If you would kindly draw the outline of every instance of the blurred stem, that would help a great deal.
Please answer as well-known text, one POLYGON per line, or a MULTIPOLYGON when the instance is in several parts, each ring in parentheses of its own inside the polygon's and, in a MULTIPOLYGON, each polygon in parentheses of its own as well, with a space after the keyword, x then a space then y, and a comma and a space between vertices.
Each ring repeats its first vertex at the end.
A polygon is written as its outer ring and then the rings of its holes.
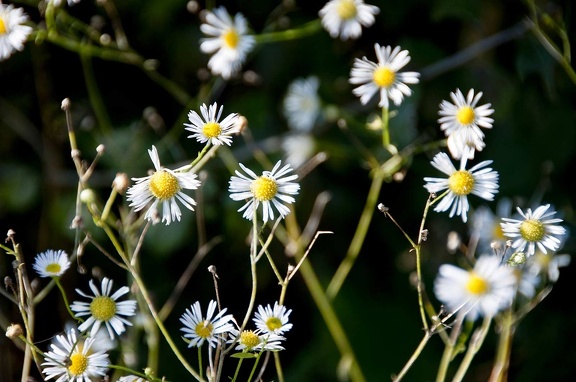
POLYGON ((86 43, 85 43, 81 45, 80 56, 82 64, 83 72, 90 102, 97 120, 100 126, 101 132, 104 134, 109 134, 112 130, 112 125, 105 105, 95 79, 90 56, 85 53, 86 48, 92 46, 86 43))
POLYGON ((393 382, 400 382, 414 363, 419 356, 431 337, 433 333, 427 330, 423 338, 414 352, 410 358, 401 371, 397 375, 392 378, 393 382))
POLYGON ((389 122, 389 112, 388 108, 384 107, 382 109, 382 131, 383 147, 387 149, 390 144, 389 122))
POLYGON ((293 40, 301 38, 306 37, 315 33, 321 29, 321 19, 316 19, 296 28, 290 29, 283 31, 266 33, 254 36, 257 44, 260 44, 293 40))
POLYGON ((473 359, 476 354, 481 347, 485 339, 490 326, 492 321, 492 316, 486 316, 483 320, 482 326, 475 331, 468 345, 467 351, 454 377, 453 378, 452 382, 461 382, 466 374, 473 359))
POLYGON ((512 312, 512 309, 508 309, 502 316, 501 329, 495 362, 492 371, 489 381, 492 382, 503 382, 507 381, 508 370, 511 352, 511 348, 515 329, 515 319, 512 312))
POLYGON ((455 345, 462 331, 462 325, 465 314, 461 311, 459 311, 451 331, 449 341, 446 343, 439 367, 436 379, 436 382, 442 382, 445 380, 450 362, 451 363, 454 352, 455 345))

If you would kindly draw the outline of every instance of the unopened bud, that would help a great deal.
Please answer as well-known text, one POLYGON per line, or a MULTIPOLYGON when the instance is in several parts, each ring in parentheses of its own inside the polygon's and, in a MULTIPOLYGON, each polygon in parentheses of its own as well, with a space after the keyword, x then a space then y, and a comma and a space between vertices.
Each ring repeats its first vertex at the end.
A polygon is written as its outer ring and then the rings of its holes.
POLYGON ((248 122, 247 118, 241 115, 240 114, 235 125, 235 130, 237 135, 239 135, 243 133, 248 127, 248 122))
POLYGON ((508 265, 513 266, 519 266, 525 264, 527 257, 525 253, 521 252, 514 252, 510 257, 507 262, 508 265))
POLYGON ((116 190, 118 193, 122 194, 126 191, 130 184, 129 176, 125 173, 117 173, 112 185, 116 190))
POLYGON ((80 199, 82 203, 88 204, 95 203, 97 199, 96 194, 92 189, 85 189, 81 191, 80 195, 80 199))
POLYGON ((71 104, 71 102, 69 98, 66 98, 62 101, 61 105, 61 109, 65 111, 69 109, 71 104))
POLYGON ((7 329, 6 333, 6 337, 10 338, 11 339, 17 338, 23 334, 23 330, 20 324, 11 324, 7 329))
POLYGON ((97 146, 96 150, 98 154, 103 154, 105 150, 105 145, 101 144, 97 146))

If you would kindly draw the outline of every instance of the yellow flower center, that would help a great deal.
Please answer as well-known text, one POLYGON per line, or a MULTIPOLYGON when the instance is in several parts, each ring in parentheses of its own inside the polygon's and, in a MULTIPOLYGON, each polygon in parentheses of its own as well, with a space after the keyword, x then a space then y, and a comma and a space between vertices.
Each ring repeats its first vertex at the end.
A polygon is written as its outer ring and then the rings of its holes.
POLYGON ((344 20, 348 20, 356 17, 357 13, 357 9, 354 0, 341 0, 337 6, 337 13, 340 18, 344 20))
POLYGON ((475 121, 475 113, 473 108, 469 106, 465 106, 461 108, 457 111, 456 118, 462 125, 468 125, 475 121))
POLYGON ((72 375, 77 376, 82 375, 87 369, 89 364, 88 357, 80 353, 75 353, 70 356, 70 361, 71 365, 67 368, 72 375))
POLYGON ((2 17, 0 17, 0 35, 6 34, 7 32, 7 27, 2 17))
POLYGON ((486 293, 489 289, 489 285, 487 281, 483 278, 477 275, 473 272, 471 272, 468 281, 466 285, 466 289, 472 294, 477 295, 481 295, 486 293))
POLYGON ((266 324, 267 328, 271 331, 274 331, 280 328, 281 328, 282 324, 281 320, 279 318, 275 317, 271 317, 267 319, 266 324))
POLYGON ((228 30, 222 34, 222 38, 226 46, 233 49, 237 47, 238 43, 239 43, 240 37, 237 32, 233 29, 228 30))
POLYGON ((151 176, 149 188, 153 196, 161 200, 165 200, 169 199, 173 197, 180 191, 180 187, 177 178, 172 174, 170 172, 161 170, 156 172, 151 176))
POLYGON ((213 138, 218 137, 221 133, 221 129, 220 124, 219 124, 215 122, 207 122, 203 127, 202 131, 204 135, 208 138, 213 138))
POLYGON ((111 298, 107 296, 96 296, 90 304, 90 310, 92 315, 96 320, 103 321, 107 321, 114 317, 117 309, 115 301, 111 298))
POLYGON ((49 273, 57 274, 61 271, 61 267, 60 264, 56 263, 51 263, 46 266, 45 271, 49 273))
POLYGON ((544 225, 539 220, 535 220, 531 219, 532 220, 526 220, 521 223, 520 228, 520 233, 522 237, 527 241, 531 242, 535 242, 539 241, 544 237, 545 233, 544 225))
POLYGON ((494 239, 503 240, 507 239, 506 238, 500 224, 494 224, 492 231, 492 235, 494 239))
POLYGON ((376 84, 380 87, 388 88, 394 83, 395 79, 395 72, 388 68, 384 67, 379 67, 374 71, 373 75, 373 79, 376 84))
POLYGON ((213 330, 213 326, 209 321, 205 320, 197 324, 195 328, 195 331, 198 336, 204 339, 209 338, 211 335, 213 330))
POLYGON ((472 192, 475 182, 474 178, 470 172, 464 170, 460 170, 455 172, 449 177, 448 182, 449 189, 455 194, 459 196, 467 195, 472 192))
POLYGON ((268 201, 274 198, 277 192, 277 184, 275 180, 268 177, 262 176, 252 182, 251 187, 251 191, 256 199, 259 201, 268 201))
POLYGON ((251 349, 257 346, 260 342, 260 340, 257 334, 250 330, 246 330, 241 333, 240 338, 240 343, 244 345, 247 349, 251 349))

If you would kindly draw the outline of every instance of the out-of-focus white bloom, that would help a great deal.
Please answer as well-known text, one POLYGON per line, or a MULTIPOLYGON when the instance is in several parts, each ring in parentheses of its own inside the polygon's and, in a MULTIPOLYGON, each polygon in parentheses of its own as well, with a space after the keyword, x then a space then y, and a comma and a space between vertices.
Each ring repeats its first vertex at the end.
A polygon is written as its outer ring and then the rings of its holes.
POLYGON ((571 263, 571 256, 567 254, 554 254, 550 253, 546 254, 540 251, 536 251, 535 254, 528 259, 526 264, 531 273, 538 275, 538 274, 542 274, 546 276, 548 280, 554 283, 559 279, 560 273, 559 268, 566 267, 571 263))
POLYGON ((28 17, 22 8, 14 8, 13 4, 5 5, 0 3, 0 61, 7 59, 16 51, 22 51, 24 48, 24 44, 33 30, 30 26, 23 24, 28 21, 28 17))
POLYGON ((285 161, 294 168, 298 168, 314 155, 316 146, 314 138, 308 134, 301 134, 295 133, 293 134, 288 134, 283 137, 281 143, 281 147, 285 154, 285 161))
POLYGON ((323 26, 329 33, 332 38, 340 37, 342 40, 355 39, 361 36, 362 32, 362 26, 367 27, 371 26, 375 20, 375 15, 380 12, 378 7, 371 5, 365 4, 363 0, 330 0, 319 12, 323 26))
POLYGON ((300 78, 295 80, 289 85, 286 97, 283 102, 283 112, 288 122, 289 127, 295 130, 303 132, 310 132, 321 113, 321 102, 318 95, 319 81, 318 77, 314 76, 306 78, 300 78))

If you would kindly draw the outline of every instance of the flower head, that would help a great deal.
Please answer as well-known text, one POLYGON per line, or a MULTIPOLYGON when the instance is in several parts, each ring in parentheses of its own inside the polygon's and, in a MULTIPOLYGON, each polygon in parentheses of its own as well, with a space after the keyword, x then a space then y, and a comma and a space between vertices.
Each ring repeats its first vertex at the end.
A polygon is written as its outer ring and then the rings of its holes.
POLYGON ((323 25, 333 39, 339 37, 343 40, 358 38, 362 33, 362 26, 367 27, 371 26, 375 20, 374 16, 380 12, 378 7, 371 5, 365 4, 363 0, 330 0, 319 12, 319 16, 321 17, 323 25))
POLYGON ((534 255, 528 258, 526 265, 530 273, 537 275, 541 274, 545 275, 548 280, 554 283, 559 280, 560 272, 559 268, 568 266, 571 261, 571 256, 568 254, 546 254, 540 251, 536 251, 534 255))
POLYGON ((414 84, 418 83, 420 74, 416 72, 397 72, 407 64, 411 59, 407 50, 403 50, 398 46, 392 50, 391 46, 382 47, 378 44, 375 44, 375 52, 379 63, 372 62, 365 57, 361 59, 356 58, 351 71, 349 82, 355 85, 361 85, 353 89, 353 94, 359 97, 362 104, 367 104, 377 92, 380 96, 379 107, 389 108, 389 97, 397 107, 402 103, 403 97, 411 95, 411 90, 406 84, 414 84))
POLYGON ((284 153, 285 161, 294 168, 298 168, 314 155, 316 152, 316 144, 314 138, 311 134, 301 133, 290 133, 283 136, 281 143, 281 147, 284 153))
POLYGON ((284 218, 291 210, 282 203, 292 204, 295 200, 291 195, 297 195, 300 188, 299 183, 291 182, 299 177, 295 175, 284 176, 292 171, 291 166, 287 164, 281 168, 281 161, 278 161, 271 171, 264 171, 261 176, 257 176, 254 172, 240 163, 240 167, 249 175, 247 176, 236 170, 237 176, 232 176, 229 185, 230 198, 236 201, 248 199, 247 203, 237 211, 244 211, 243 217, 250 220, 261 202, 263 209, 263 221, 266 222, 270 219, 274 219, 273 205, 284 218))
POLYGON ((129 375, 127 376, 123 376, 118 379, 118 382, 149 382, 146 379, 138 376, 133 375, 129 375))
POLYGON ((252 49, 255 43, 254 37, 247 34, 248 29, 246 20, 242 14, 238 13, 232 18, 224 7, 218 7, 212 11, 208 11, 206 15, 206 22, 200 26, 201 31, 210 37, 202 39, 200 47, 203 53, 213 54, 208 63, 208 66, 214 75, 221 75, 224 79, 228 79, 238 71, 243 63, 247 55, 252 49))
POLYGON ((293 325, 287 321, 292 310, 287 310, 286 307, 275 302, 273 309, 270 305, 265 306, 259 305, 253 321, 255 322, 256 326, 260 332, 265 333, 283 334, 291 329, 293 325))
POLYGON ((303 132, 310 132, 320 115, 321 109, 320 110, 321 103, 318 95, 319 81, 318 77, 314 76, 306 78, 300 78, 295 80, 290 84, 285 98, 283 102, 283 112, 288 121, 289 127, 295 130, 303 132))
POLYGON ((431 193, 436 193, 448 189, 448 193, 440 201, 434 210, 440 212, 450 209, 450 217, 461 214, 463 222, 467 222, 467 213, 469 209, 468 194, 474 194, 486 200, 493 200, 494 195, 498 190, 498 173, 487 167, 493 161, 484 161, 476 165, 469 170, 465 170, 467 159, 467 155, 462 156, 459 171, 455 168, 447 154, 441 152, 434 157, 431 164, 440 171, 449 176, 448 178, 439 178, 425 177, 424 179, 427 183, 424 187, 431 193))
POLYGON ((47 250, 46 252, 40 253, 36 256, 35 261, 33 265, 33 269, 38 273, 40 277, 57 277, 62 275, 70 266, 70 262, 67 255, 65 251, 61 250, 56 251, 52 250, 47 250))
POLYGON ((464 152, 465 146, 472 149, 467 151, 468 159, 473 159, 475 150, 481 151, 485 145, 483 141, 484 135, 480 128, 492 128, 493 119, 489 117, 495 111, 490 108, 491 104, 476 106, 483 93, 479 91, 475 96, 474 89, 470 89, 465 99, 459 88, 450 94, 454 104, 445 100, 441 102, 439 114, 442 117, 437 121, 441 124, 440 127, 448 138, 447 142, 450 153, 454 159, 460 159, 464 152))
POLYGON ((195 138, 198 142, 203 143, 209 142, 213 145, 220 145, 225 144, 231 146, 231 135, 237 132, 236 124, 238 120, 238 113, 229 114, 224 120, 220 121, 223 109, 222 105, 219 110, 216 102, 209 107, 204 104, 200 107, 202 117, 196 112, 191 110, 188 115, 190 124, 185 123, 186 129, 194 133, 187 138, 195 138))
POLYGON ((156 170, 152 175, 140 178, 133 178, 137 183, 127 190, 127 199, 131 202, 130 206, 134 206, 136 212, 147 206, 152 200, 153 202, 145 215, 145 219, 149 220, 153 220, 156 216, 158 205, 162 204, 162 222, 166 221, 166 226, 175 220, 180 220, 181 212, 176 200, 181 202, 184 206, 193 211, 196 203, 193 199, 182 191, 184 189, 197 189, 200 185, 196 174, 190 172, 186 172, 181 169, 172 170, 162 167, 155 146, 152 146, 152 150, 148 150, 149 155, 153 163, 156 170))
POLYGON ((121 316, 127 317, 135 315, 136 305, 136 300, 116 301, 121 297, 129 292, 129 288, 124 286, 111 295, 113 281, 104 277, 101 284, 101 293, 91 279, 89 283, 90 288, 94 294, 93 296, 85 294, 80 290, 76 288, 76 292, 82 296, 92 300, 88 302, 75 301, 69 308, 75 312, 77 317, 88 316, 90 317, 79 326, 79 331, 86 332, 91 326, 90 336, 94 337, 103 323, 106 327, 111 340, 114 339, 114 334, 119 335, 125 331, 125 325, 132 326, 130 322, 121 316))
POLYGON ((564 227, 555 224, 563 221, 558 218, 548 219, 557 212, 553 210, 547 212, 551 204, 549 204, 538 207, 534 212, 529 207, 525 214, 518 206, 517 210, 523 218, 519 220, 510 218, 503 218, 502 229, 505 235, 510 238, 515 239, 511 247, 520 252, 524 252, 529 256, 534 255, 536 247, 546 255, 548 249, 555 252, 559 247, 561 242, 560 238, 566 233, 564 227))
POLYGON ((240 333, 236 328, 231 331, 232 339, 227 342, 232 343, 237 339, 238 344, 235 348, 235 350, 239 350, 245 352, 254 351, 252 352, 267 351, 279 351, 284 349, 280 344, 286 339, 278 334, 268 333, 261 334, 259 331, 245 330, 240 333))
POLYGON ((4 60, 10 57, 14 51, 20 51, 24 49, 24 44, 33 30, 30 26, 23 24, 28 21, 28 17, 24 12, 22 8, 14 8, 13 4, 5 5, 0 3, 0 61, 4 60))
POLYGON ((499 256, 485 255, 479 257, 472 270, 466 270, 446 263, 440 267, 439 272, 434 284, 435 296, 452 311, 460 310, 465 313, 468 319, 473 320, 479 316, 493 316, 498 312, 510 306, 515 295, 517 279, 512 268, 507 266, 501 266, 499 256))
POLYGON ((57 334, 55 343, 51 344, 51 350, 45 354, 45 361, 42 365, 44 374, 46 374, 46 380, 58 377, 57 382, 62 382, 66 381, 75 382, 87 382, 92 380, 92 378, 101 378, 105 376, 109 364, 108 355, 102 351, 93 351, 92 346, 94 339, 89 337, 85 339, 77 338, 76 333, 74 329, 70 329, 66 336, 57 334))
POLYGON ((493 251, 497 254, 503 254, 505 247, 505 243, 507 239, 504 235, 500 222, 502 217, 510 217, 512 206, 512 201, 508 198, 502 198, 497 202, 495 214, 487 205, 481 205, 473 211, 469 224, 470 232, 471 237, 477 238, 478 244, 478 249, 480 253, 489 253, 493 251))
POLYGON ((205 317, 202 314, 200 304, 197 300, 189 309, 186 309, 185 313, 181 316, 180 321, 184 326, 181 330, 185 333, 184 337, 190 340, 188 347, 201 347, 205 341, 211 347, 216 347, 220 340, 224 338, 226 334, 230 332, 235 327, 232 323, 233 317, 231 314, 225 315, 227 308, 223 309, 214 316, 217 305, 215 300, 211 300, 205 317))

